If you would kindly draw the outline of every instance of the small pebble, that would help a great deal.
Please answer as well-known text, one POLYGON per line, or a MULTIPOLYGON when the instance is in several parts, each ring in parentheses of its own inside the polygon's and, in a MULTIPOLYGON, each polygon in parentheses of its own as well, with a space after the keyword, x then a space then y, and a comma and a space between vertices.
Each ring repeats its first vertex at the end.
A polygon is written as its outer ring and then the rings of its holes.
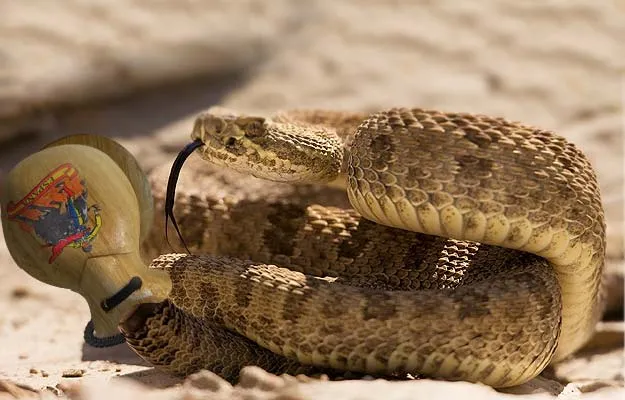
POLYGON ((22 286, 18 287, 15 287, 11 292, 11 296, 15 299, 21 299, 26 297, 30 294, 28 289, 25 287, 20 287, 22 286))
POLYGON ((46 371, 42 370, 39 372, 41 372, 41 376, 44 377, 48 377, 49 375, 50 374, 46 371))
POLYGON ((69 378, 71 378, 82 377, 86 371, 81 369, 67 369, 62 372, 62 377, 69 378))
POLYGON ((55 387, 57 391, 59 397, 63 394, 72 399, 76 399, 80 398, 80 390, 81 384, 75 381, 73 382, 62 382, 58 383, 55 387))
POLYGON ((59 388, 50 386, 46 386, 45 389, 46 390, 52 392, 55 396, 59 397, 62 395, 62 391, 59 388))
POLYGON ((29 373, 32 374, 36 374, 40 372, 35 368, 30 368, 29 373))

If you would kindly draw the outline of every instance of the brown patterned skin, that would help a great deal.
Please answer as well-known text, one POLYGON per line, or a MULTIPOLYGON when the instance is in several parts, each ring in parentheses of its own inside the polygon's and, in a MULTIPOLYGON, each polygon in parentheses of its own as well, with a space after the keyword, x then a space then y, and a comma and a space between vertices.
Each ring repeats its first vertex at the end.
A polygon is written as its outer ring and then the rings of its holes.
POLYGON ((250 364, 262 365, 269 372, 296 374, 316 372, 313 368, 304 366, 294 360, 290 360, 261 347, 252 341, 228 330, 223 326, 194 316, 173 305, 171 300, 167 299, 160 303, 148 303, 140 305, 132 315, 120 327, 126 338, 128 344, 147 361, 158 366, 161 370, 175 375, 186 376, 203 369, 208 369, 231 381, 235 381, 243 367, 250 364), (169 333, 165 335, 153 333, 159 331, 169 333))
POLYGON ((495 118, 421 110, 396 109, 370 116, 354 132, 353 115, 328 112, 309 112, 324 123, 349 118, 339 136, 325 126, 304 124, 307 113, 283 114, 274 120, 255 117, 202 115, 196 123, 194 133, 208 143, 201 155, 221 164, 236 158, 234 168, 249 170, 249 162, 263 164, 251 173, 265 178, 291 180, 289 173, 310 181, 343 181, 354 210, 315 205, 315 195, 296 200, 299 189, 315 194, 314 189, 267 183, 273 194, 247 199, 249 191, 203 195, 195 183, 182 187, 179 211, 186 239, 195 238, 196 250, 218 256, 164 256, 154 261, 154 267, 167 269, 173 279, 171 302, 190 317, 214 323, 251 340, 272 351, 305 364, 377 374, 420 373, 435 377, 476 381, 499 387, 520 384, 537 375, 547 364, 573 352, 587 340, 601 314, 604 247, 604 220, 594 172, 580 151, 552 133, 495 118), (275 160, 288 154, 297 155, 291 161, 275 160), (332 148, 337 142, 346 144, 340 151, 332 148), (530 251, 537 255, 507 249, 530 251))

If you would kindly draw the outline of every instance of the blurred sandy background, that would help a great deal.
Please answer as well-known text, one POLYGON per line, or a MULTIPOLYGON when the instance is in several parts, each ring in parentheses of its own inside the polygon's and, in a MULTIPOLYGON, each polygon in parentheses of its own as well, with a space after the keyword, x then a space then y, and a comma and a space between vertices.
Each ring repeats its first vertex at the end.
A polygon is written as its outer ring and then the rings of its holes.
MULTIPOLYGON (((340 0, 332 1, 265 0, 108 1, 68 0, 61 2, 0 0, 0 179, 18 161, 56 137, 87 131, 117 138, 135 154, 146 170, 170 161, 188 137, 194 115, 211 105, 220 104, 244 111, 265 111, 306 106, 372 110, 394 106, 416 106, 493 114, 555 130, 579 145, 592 160, 599 177, 608 223, 608 267, 612 275, 613 321, 603 323, 592 345, 579 356, 548 372, 520 392, 540 392, 547 396, 622 397, 614 390, 623 386, 623 329, 622 314, 623 218, 625 63, 625 2, 619 0, 522 2, 490 0, 481 2, 340 0)), ((99 351, 83 345, 82 330, 90 315, 80 296, 36 282, 16 267, 1 240, 0 249, 0 378, 52 394, 81 378, 62 378, 64 369, 85 369, 85 376, 111 377, 121 375, 156 388, 177 383, 144 365, 123 346, 99 351)), ((392 385, 380 387, 350 386, 343 396, 409 395, 411 390, 438 395, 458 393, 479 398, 504 396, 474 385, 412 382, 413 386, 392 385)), ((297 387, 304 397, 331 398, 335 385, 297 387)), ((118 379, 104 391, 119 390, 117 397, 132 396, 137 389, 125 387, 118 379)), ((151 393, 168 399, 184 395, 186 388, 151 393)), ((0 383, 0 399, 18 390, 0 383)), ((97 398, 99 386, 84 398, 97 398)), ((229 397, 245 395, 235 391, 229 397)))

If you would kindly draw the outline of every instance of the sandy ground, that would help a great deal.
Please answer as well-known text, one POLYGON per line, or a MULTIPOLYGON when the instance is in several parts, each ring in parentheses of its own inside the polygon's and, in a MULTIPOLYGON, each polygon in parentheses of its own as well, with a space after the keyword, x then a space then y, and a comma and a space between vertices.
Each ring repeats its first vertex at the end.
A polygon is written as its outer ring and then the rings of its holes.
MULTIPOLYGON (((131 0, 101 1, 69 0, 62 9, 43 2, 1 2, 0 10, 0 180, 13 164, 51 140, 69 133, 92 132, 116 138, 135 154, 146 171, 171 159, 187 138, 194 114, 212 105, 221 104, 246 111, 263 111, 306 106, 369 110, 398 105, 491 113, 558 131, 584 149, 598 172, 608 224, 608 262, 613 303, 611 321, 602 323, 593 342, 581 353, 511 393, 541 393, 546 397, 622 397, 623 369, 622 273, 623 269, 623 133, 625 6, 618 1, 522 3, 492 0, 462 4, 454 1, 264 1, 223 2, 219 1, 153 2, 149 8, 131 0)), ((405 383, 357 382, 297 384, 249 370, 243 383, 233 390, 207 374, 191 378, 183 384, 149 367, 123 345, 101 351, 84 345, 81 334, 90 313, 79 295, 37 282, 15 266, 2 240, 0 247, 0 381, 0 399, 18 393, 17 383, 50 396, 63 395, 87 398, 134 397, 139 391, 154 398, 271 398, 282 394, 291 398, 375 398, 381 394, 389 398, 411 398, 411 394, 497 398, 505 395, 477 385, 425 381, 405 383), (63 377, 76 369, 79 377, 63 377), (110 384, 91 382, 112 379, 110 384), (80 390, 74 383, 87 382, 80 390), (148 386, 129 387, 129 382, 148 386)))

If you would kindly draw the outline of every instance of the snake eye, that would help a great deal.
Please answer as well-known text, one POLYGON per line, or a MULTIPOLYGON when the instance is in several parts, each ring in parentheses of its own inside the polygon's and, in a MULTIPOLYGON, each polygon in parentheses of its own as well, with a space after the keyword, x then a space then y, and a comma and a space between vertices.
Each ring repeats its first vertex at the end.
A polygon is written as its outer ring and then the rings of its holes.
POLYGON ((257 121, 252 121, 254 122, 249 123, 246 128, 246 136, 251 137, 257 137, 262 135, 263 129, 263 125, 261 122, 257 121))
POLYGON ((264 135, 265 131, 264 126, 265 118, 259 117, 242 117, 237 120, 236 123, 243 131, 245 136, 249 138, 255 138, 264 135))

